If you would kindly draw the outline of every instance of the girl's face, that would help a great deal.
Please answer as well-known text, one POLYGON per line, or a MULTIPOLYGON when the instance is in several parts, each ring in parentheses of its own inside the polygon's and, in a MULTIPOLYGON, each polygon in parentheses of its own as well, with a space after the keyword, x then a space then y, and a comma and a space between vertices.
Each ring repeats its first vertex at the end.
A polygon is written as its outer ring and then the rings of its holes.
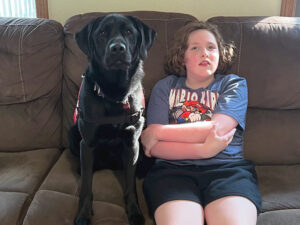
POLYGON ((188 40, 188 46, 185 52, 184 60, 187 74, 187 86, 194 89, 204 87, 202 88, 206 88, 214 79, 214 74, 217 69, 219 62, 219 50, 217 42, 215 36, 210 31, 203 29, 199 29, 201 30, 196 30, 190 33, 188 40))

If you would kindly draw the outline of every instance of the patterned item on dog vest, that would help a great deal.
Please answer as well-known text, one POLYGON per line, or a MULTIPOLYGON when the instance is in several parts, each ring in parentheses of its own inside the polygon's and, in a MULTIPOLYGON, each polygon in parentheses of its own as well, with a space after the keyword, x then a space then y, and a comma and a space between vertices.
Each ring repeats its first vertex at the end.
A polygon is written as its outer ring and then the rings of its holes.
POLYGON ((80 93, 82 86, 82 85, 81 83, 79 90, 77 98, 76 106, 74 111, 73 118, 73 122, 76 123, 79 113, 78 114, 79 103, 80 93))
MULTIPOLYGON (((73 116, 73 122, 76 123, 79 114, 78 110, 79 106, 80 94, 82 86, 82 84, 81 84, 78 94, 77 101, 73 116)), ((94 91, 96 92, 98 96, 104 97, 103 93, 101 91, 100 86, 95 83, 94 87, 94 91)), ((127 101, 124 102, 123 105, 124 110, 130 110, 130 104, 127 99, 127 101)), ((145 107, 145 100, 144 93, 141 89, 142 94, 141 92, 142 100, 142 105, 144 109, 145 107)))

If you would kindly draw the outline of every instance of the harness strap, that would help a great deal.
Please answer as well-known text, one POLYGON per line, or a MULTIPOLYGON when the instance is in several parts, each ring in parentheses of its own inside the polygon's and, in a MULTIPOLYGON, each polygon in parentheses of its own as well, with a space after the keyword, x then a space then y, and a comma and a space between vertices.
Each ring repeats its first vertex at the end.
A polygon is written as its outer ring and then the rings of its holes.
POLYGON ((124 123, 131 124, 136 124, 139 120, 142 115, 143 115, 145 106, 145 99, 143 91, 141 91, 142 93, 142 100, 143 108, 142 108, 138 111, 132 114, 130 114, 126 113, 127 109, 131 109, 130 108, 129 102, 128 105, 126 105, 124 103, 123 107, 125 111, 125 112, 123 115, 117 116, 106 117, 102 120, 92 121, 88 121, 85 119, 83 117, 82 113, 80 113, 79 103, 80 97, 80 93, 82 88, 82 84, 81 82, 80 88, 78 94, 76 106, 74 111, 73 118, 75 124, 79 116, 85 121, 88 122, 92 122, 97 123, 102 125, 107 124, 126 124, 124 123))
POLYGON ((74 124, 76 123, 79 115, 79 104, 80 94, 82 87, 82 83, 81 83, 78 94, 77 99, 76 105, 73 116, 73 120, 74 124))
MULTIPOLYGON (((141 110, 133 114, 127 115, 129 114, 124 114, 120 116, 106 117, 101 120, 96 120, 90 121, 85 119, 84 117, 80 116, 82 120, 89 123, 95 123, 100 125, 115 124, 131 124, 133 125, 137 123, 142 115, 143 115, 144 109, 141 109, 141 110)), ((80 111, 79 114, 80 115, 80 111)))

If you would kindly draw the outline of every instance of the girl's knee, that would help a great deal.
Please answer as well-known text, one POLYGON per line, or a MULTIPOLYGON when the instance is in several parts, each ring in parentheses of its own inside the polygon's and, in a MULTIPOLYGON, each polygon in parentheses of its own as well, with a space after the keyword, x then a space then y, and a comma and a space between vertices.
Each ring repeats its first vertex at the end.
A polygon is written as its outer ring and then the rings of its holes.
POLYGON ((207 225, 228 225, 255 225, 257 220, 257 210, 255 205, 248 199, 244 197, 238 196, 227 196, 229 197, 224 197, 214 201, 208 204, 205 208, 204 212, 206 221, 207 221, 207 225))
POLYGON ((202 206, 196 202, 183 200, 177 200, 173 201, 170 201, 163 204, 157 208, 154 215, 155 219, 157 225, 187 225, 185 224, 194 225, 203 225, 204 223, 204 212, 202 206))

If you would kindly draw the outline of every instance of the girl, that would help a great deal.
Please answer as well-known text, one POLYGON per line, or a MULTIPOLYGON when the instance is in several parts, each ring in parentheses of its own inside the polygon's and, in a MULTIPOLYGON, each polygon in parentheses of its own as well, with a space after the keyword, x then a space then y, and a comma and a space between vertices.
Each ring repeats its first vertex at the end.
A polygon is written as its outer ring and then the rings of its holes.
POLYGON ((148 126, 142 134, 142 142, 145 148, 145 154, 149 157, 156 157, 155 165, 151 169, 144 181, 144 192, 150 211, 154 218, 157 225, 203 225, 205 220, 208 225, 255 225, 261 206, 261 199, 258 188, 256 174, 253 164, 249 161, 243 159, 242 147, 247 105, 247 85, 245 79, 236 75, 223 75, 232 60, 233 52, 233 46, 225 44, 216 27, 212 24, 200 22, 192 22, 183 27, 176 36, 174 47, 171 50, 165 68, 166 72, 171 75, 158 82, 153 89, 148 106, 147 117, 148 126))

